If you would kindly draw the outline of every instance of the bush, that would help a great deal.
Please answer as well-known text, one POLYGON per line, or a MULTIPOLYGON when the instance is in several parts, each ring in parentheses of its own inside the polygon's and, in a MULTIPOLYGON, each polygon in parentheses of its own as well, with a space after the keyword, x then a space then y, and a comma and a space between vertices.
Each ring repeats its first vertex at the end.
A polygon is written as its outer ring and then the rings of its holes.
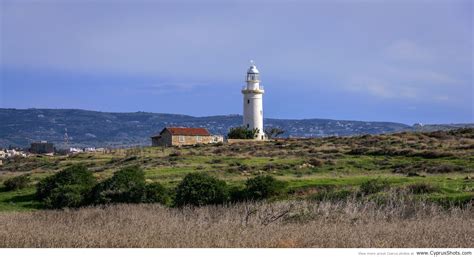
POLYGON ((377 193, 389 187, 388 182, 377 179, 371 179, 361 184, 359 190, 359 194, 362 195, 367 195, 377 193))
POLYGON ((44 203, 46 207, 53 208, 77 207, 85 205, 85 194, 83 188, 79 185, 63 185, 65 186, 60 186, 52 190, 48 197, 44 199, 44 203))
POLYGON ((310 197, 312 200, 321 201, 341 201, 345 200, 350 197, 353 193, 352 191, 343 189, 341 190, 323 190, 315 194, 310 197))
POLYGON ((87 198, 87 195, 90 193, 96 182, 91 171, 81 165, 74 165, 44 179, 38 183, 36 195, 37 199, 43 202, 47 208, 79 207, 84 204, 87 198))
POLYGON ((312 158, 307 162, 310 164, 315 167, 319 167, 323 165, 324 163, 325 162, 321 160, 316 158, 312 158))
POLYGON ((180 151, 175 151, 171 153, 170 152, 169 157, 178 157, 182 155, 180 151))
POLYGON ((240 202, 246 200, 246 191, 244 187, 242 186, 233 186, 229 188, 229 194, 231 202, 240 202))
POLYGON ((229 139, 252 139, 256 138, 257 134, 259 133, 259 129, 256 128, 252 130, 248 129, 244 127, 234 127, 236 128, 231 128, 227 136, 228 136, 229 139))
POLYGON ((27 187, 30 181, 30 179, 29 174, 24 175, 16 176, 6 180, 4 183, 5 189, 9 191, 18 190, 27 187))
POLYGON ((423 194, 432 193, 437 191, 439 190, 435 187, 429 184, 425 183, 415 183, 417 184, 412 184, 407 186, 408 190, 414 194, 423 194))
POLYGON ((171 200, 168 190, 165 187, 158 183, 150 183, 152 184, 147 184, 144 188, 144 193, 142 198, 142 202, 147 203, 154 203, 169 204, 171 200))
POLYGON ((244 194, 247 199, 258 200, 267 198, 278 195, 284 188, 285 184, 282 182, 277 180, 273 177, 268 175, 262 175, 246 180, 245 194, 244 194))
POLYGON ((111 203, 139 203, 144 201, 145 187, 145 176, 143 170, 136 166, 130 166, 132 167, 127 167, 115 172, 111 178, 105 180, 97 185, 93 190, 91 202, 104 204, 111 203))
POLYGON ((202 173, 192 173, 185 176, 185 177, 176 188, 176 195, 174 205, 180 207, 180 206, 189 205, 200 206, 210 204, 219 204, 223 203, 227 201, 229 197, 229 191, 225 182, 223 181, 202 173))

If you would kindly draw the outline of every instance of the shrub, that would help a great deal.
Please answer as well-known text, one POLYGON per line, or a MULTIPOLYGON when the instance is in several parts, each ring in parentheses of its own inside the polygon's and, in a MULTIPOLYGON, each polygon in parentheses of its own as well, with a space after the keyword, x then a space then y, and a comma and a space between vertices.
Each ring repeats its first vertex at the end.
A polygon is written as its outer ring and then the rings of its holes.
POLYGON ((245 193, 245 197, 248 199, 258 200, 267 198, 278 195, 284 188, 285 184, 281 181, 276 180, 274 177, 267 175, 259 175, 246 181, 245 193))
POLYGON ((180 207, 180 206, 189 205, 199 206, 211 204, 219 204, 223 203, 227 201, 229 197, 229 192, 226 183, 223 181, 202 173, 192 173, 185 176, 185 177, 176 188, 176 195, 174 205, 180 207))
POLYGON ((271 138, 276 138, 280 135, 285 133, 285 131, 280 128, 274 127, 276 128, 266 128, 265 130, 265 134, 269 137, 267 138, 273 139, 271 138))
POLYGON ((107 203, 138 203, 143 201, 145 189, 145 178, 143 170, 136 166, 131 166, 122 169, 114 173, 112 177, 103 181, 96 186, 93 191, 91 202, 104 204, 107 203))
POLYGON ((246 200, 246 191, 244 187, 240 186, 233 186, 229 188, 229 194, 231 202, 240 202, 246 200))
POLYGON ((259 133, 259 129, 256 128, 252 130, 248 129, 244 127, 234 127, 236 128, 231 128, 227 136, 228 136, 229 139, 254 139, 257 135, 259 133))
POLYGON ((408 190, 414 194, 423 194, 432 193, 437 191, 439 190, 435 187, 429 184, 425 183, 415 183, 417 184, 412 184, 407 186, 408 190))
POLYGON ((44 199, 44 203, 46 207, 53 208, 77 207, 85 204, 85 194, 83 188, 79 185, 65 185, 54 188, 51 192, 50 195, 44 199))
POLYGON ((178 157, 182 155, 180 151, 175 151, 171 153, 168 155, 171 157, 178 157))
POLYGON ((74 165, 44 179, 38 183, 37 188, 36 197, 45 204, 46 207, 51 208, 78 207, 84 204, 88 194, 90 193, 96 182, 91 171, 81 165, 74 165))
POLYGON ((460 172, 465 172, 466 170, 463 166, 459 166, 446 164, 442 164, 440 165, 435 166, 431 167, 428 167, 426 171, 429 173, 443 173, 460 172))
POLYGON ((6 180, 4 183, 6 190, 11 191, 21 189, 27 187, 30 181, 30 177, 29 174, 24 175, 16 176, 6 180))
POLYGON ((152 184, 147 184, 144 188, 144 193, 142 198, 142 202, 147 203, 155 203, 168 204, 171 200, 168 190, 165 187, 158 183, 150 183, 152 184))
POLYGON ((345 200, 350 197, 353 193, 352 191, 343 189, 341 190, 323 190, 315 194, 310 197, 312 200, 321 201, 341 201, 345 200))
POLYGON ((453 154, 449 152, 445 152, 432 150, 433 151, 423 151, 414 153, 410 156, 419 157, 430 159, 446 157, 452 157, 453 155, 453 154))
POLYGON ((307 162, 310 164, 315 167, 319 167, 323 165, 325 163, 321 160, 316 158, 312 158, 307 162))
POLYGON ((362 195, 367 195, 377 193, 389 187, 388 182, 377 179, 372 179, 367 181, 366 181, 361 184, 359 190, 359 194, 362 195))

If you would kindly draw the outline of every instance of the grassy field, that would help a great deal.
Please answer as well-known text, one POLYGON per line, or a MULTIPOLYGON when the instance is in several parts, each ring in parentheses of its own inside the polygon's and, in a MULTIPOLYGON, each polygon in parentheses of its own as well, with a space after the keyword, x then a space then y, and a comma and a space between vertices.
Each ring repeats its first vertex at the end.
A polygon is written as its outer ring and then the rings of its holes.
MULTIPOLYGON (((394 191, 410 189, 412 185, 425 184, 433 190, 416 194, 416 198, 452 203, 467 203, 474 198, 474 129, 464 129, 448 132, 416 133, 403 133, 388 135, 352 137, 333 137, 318 139, 300 139, 245 143, 194 146, 178 148, 162 148, 150 147, 113 150, 105 153, 85 153, 69 156, 38 156, 8 160, 0 168, 0 182, 14 176, 30 173, 32 180, 31 186, 21 190, 8 192, 0 186, 0 211, 25 211, 41 209, 41 204, 34 200, 35 183, 47 176, 74 164, 81 163, 93 170, 96 177, 102 179, 109 177, 117 170, 129 165, 138 165, 145 170, 147 181, 157 181, 169 188, 174 188, 185 175, 194 172, 204 172, 225 180, 230 185, 240 186, 250 177, 259 174, 270 174, 280 180, 287 181, 287 191, 282 199, 312 199, 321 192, 345 190, 351 192, 356 192, 362 183, 375 178, 388 184, 388 190, 394 191)), ((379 196, 387 193, 380 191, 379 196)))
POLYGON ((373 202, 337 202, 282 201, 270 203, 241 203, 228 206, 207 206, 196 208, 167 208, 158 204, 120 205, 82 208, 78 210, 53 211, 53 210, 17 213, 7 212, 0 213, 0 247, 242 247, 385 247, 403 247, 450 248, 459 247, 474 248, 472 207, 462 209, 454 207, 447 210, 438 205, 409 201, 399 201, 397 197, 390 205, 381 206, 373 202))

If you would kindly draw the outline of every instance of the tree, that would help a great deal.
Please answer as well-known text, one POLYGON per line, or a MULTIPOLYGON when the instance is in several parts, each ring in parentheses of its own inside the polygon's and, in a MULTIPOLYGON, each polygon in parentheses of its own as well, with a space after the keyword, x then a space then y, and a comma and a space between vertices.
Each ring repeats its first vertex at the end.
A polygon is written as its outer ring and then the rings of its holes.
POLYGON ((228 134, 228 138, 231 139, 252 139, 256 138, 259 132, 260 132, 258 128, 252 129, 248 129, 244 127, 233 127, 235 128, 231 128, 228 134))
POLYGON ((266 127, 265 132, 268 138, 275 138, 279 136, 280 135, 285 133, 285 131, 279 128, 274 127, 272 128, 267 128, 266 127))

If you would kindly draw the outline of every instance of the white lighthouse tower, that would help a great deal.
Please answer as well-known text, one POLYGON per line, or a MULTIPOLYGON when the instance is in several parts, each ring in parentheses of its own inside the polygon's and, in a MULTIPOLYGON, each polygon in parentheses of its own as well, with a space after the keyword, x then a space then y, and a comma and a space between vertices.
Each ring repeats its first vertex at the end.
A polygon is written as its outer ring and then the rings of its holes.
POLYGON ((251 65, 247 72, 246 81, 247 85, 243 87, 242 92, 244 97, 243 98, 243 123, 244 127, 249 129, 253 129, 258 128, 258 133, 255 139, 261 140, 265 140, 265 134, 263 128, 263 97, 264 91, 263 86, 260 86, 259 72, 252 60, 251 65))

